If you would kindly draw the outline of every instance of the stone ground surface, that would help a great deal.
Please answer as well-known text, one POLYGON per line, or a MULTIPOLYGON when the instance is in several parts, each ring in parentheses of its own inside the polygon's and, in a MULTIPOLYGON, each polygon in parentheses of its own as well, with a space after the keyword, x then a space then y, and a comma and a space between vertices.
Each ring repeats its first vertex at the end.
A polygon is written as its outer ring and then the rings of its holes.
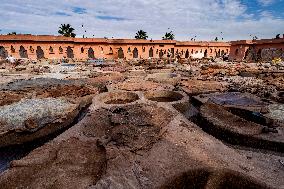
MULTIPOLYGON (((192 62, 185 64, 149 64, 144 60, 142 66, 137 62, 126 62, 115 65, 109 65, 102 68, 77 64, 72 68, 64 69, 57 65, 45 65, 46 72, 39 73, 32 68, 4 71, 0 87, 0 129, 1 133, 0 146, 9 146, 1 149, 5 157, 0 157, 10 162, 9 168, 0 173, 0 185, 2 189, 19 188, 95 188, 217 188, 284 188, 284 153, 276 150, 263 151, 256 145, 246 147, 230 143, 223 138, 230 137, 239 141, 252 139, 266 131, 272 131, 276 123, 278 128, 282 125, 281 113, 283 110, 280 91, 284 91, 282 71, 259 64, 244 64, 192 62), (17 143, 25 146, 27 142, 37 144, 37 139, 43 139, 53 132, 53 136, 44 142, 20 154, 12 144, 17 143), (231 131, 232 135, 215 128, 213 133, 208 132, 209 125, 202 120, 207 118, 214 126, 223 126, 231 131), (227 91, 239 91, 241 97, 227 99, 227 91), (205 98, 208 93, 219 92, 221 97, 205 98), (239 109, 246 113, 231 112, 232 108, 239 109), (250 105, 259 98, 263 103, 250 105), (249 115, 253 115, 261 120, 248 119, 249 115), (274 85, 266 77, 270 77, 277 81, 274 85), (197 100, 191 97, 198 94, 202 94, 197 100), (251 97, 242 97, 246 91, 251 97), (88 110, 86 115, 82 113, 83 108, 88 110), (220 139, 215 133, 223 135, 220 139), (199 122, 194 119, 199 116, 199 122), (262 122, 261 117, 267 118, 262 122)), ((278 137, 275 144, 278 148, 284 142, 282 128, 276 133, 270 133, 278 137)), ((267 145, 266 141, 274 137, 265 138, 263 145, 267 145)))

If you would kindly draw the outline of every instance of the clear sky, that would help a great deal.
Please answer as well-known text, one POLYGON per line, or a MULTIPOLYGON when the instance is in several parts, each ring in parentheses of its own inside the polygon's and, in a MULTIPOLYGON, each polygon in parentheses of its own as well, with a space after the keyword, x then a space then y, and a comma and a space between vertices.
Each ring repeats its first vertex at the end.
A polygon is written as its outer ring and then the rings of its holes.
POLYGON ((177 40, 189 40, 194 36, 198 40, 213 40, 216 36, 225 40, 250 39, 254 36, 261 38, 272 38, 279 34, 284 34, 284 0, 119 0, 56 0, 1 0, 0 5, 0 33, 4 34, 11 32, 37 34, 47 34, 58 35, 57 31, 60 24, 65 23, 71 24, 75 29, 76 36, 119 38, 134 38, 136 31, 142 29, 148 32, 149 38, 156 39, 161 39, 165 32, 173 30, 177 40))

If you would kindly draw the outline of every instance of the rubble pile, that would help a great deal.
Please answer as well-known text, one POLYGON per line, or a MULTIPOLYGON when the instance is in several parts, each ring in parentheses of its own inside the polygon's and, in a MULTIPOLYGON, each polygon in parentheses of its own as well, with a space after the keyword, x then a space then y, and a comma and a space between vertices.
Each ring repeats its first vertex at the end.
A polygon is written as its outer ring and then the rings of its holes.
POLYGON ((233 91, 246 92, 253 94, 256 94, 257 96, 264 97, 271 97, 276 95, 277 91, 276 87, 272 85, 266 84, 263 80, 251 77, 247 77, 235 76, 233 77, 227 78, 226 81, 231 84, 229 84, 229 89, 233 91))

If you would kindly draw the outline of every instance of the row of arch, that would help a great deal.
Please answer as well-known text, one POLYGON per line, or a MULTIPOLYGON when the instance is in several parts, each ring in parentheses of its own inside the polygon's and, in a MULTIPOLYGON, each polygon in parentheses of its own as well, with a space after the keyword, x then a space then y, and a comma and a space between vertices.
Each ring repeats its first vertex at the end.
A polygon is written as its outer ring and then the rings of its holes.
MULTIPOLYGON (((118 50, 118 58, 122 59, 122 58, 126 57, 124 55, 124 52, 122 48, 120 47, 118 50)), ((133 56, 133 58, 137 58, 139 57, 139 53, 137 48, 135 47, 132 52, 133 56)), ((159 54, 160 59, 161 58, 165 55, 163 54, 166 54, 166 50, 158 50, 157 48, 156 54, 159 54)), ((154 57, 154 51, 152 47, 149 50, 149 57, 152 58, 154 57)), ((130 48, 128 48, 128 52, 131 52, 130 48)), ((189 53, 188 52, 188 56, 187 58, 189 57, 189 53)))
MULTIPOLYGON (((160 59, 161 58, 168 52, 168 55, 169 53, 171 57, 175 57, 174 56, 175 53, 173 47, 172 49, 164 50, 158 50, 157 48, 156 54, 158 54, 160 59)), ((219 48, 218 52, 216 49, 215 52, 216 56, 219 57, 224 55, 229 52, 228 51, 228 49, 226 53, 225 50, 220 50, 219 48)), ((122 48, 120 47, 118 51, 118 58, 124 58, 124 53, 122 48)), ((138 58, 139 52, 138 54, 138 49, 135 47, 133 51, 132 50, 133 58, 138 58)), ((189 50, 188 49, 185 51, 182 50, 182 56, 184 52, 185 54, 185 58, 189 58, 190 54, 189 50)), ((152 47, 149 50, 149 56, 150 58, 154 57, 154 51, 152 47)), ((204 57, 207 57, 208 53, 208 51, 206 48, 204 52, 204 57)), ((191 54, 195 54, 193 48, 191 51, 191 54)), ((179 53, 178 49, 176 52, 176 55, 180 54, 179 53)), ((128 52, 131 52, 130 48, 128 48, 128 52)), ((210 51, 211 54, 212 52, 214 50, 210 49, 211 53, 210 51)), ((196 51, 195 53, 198 53, 199 51, 196 51)), ((202 53, 202 50, 199 52, 202 53)))
MULTIPOLYGON (((45 58, 45 54, 43 50, 40 46, 37 46, 36 51, 36 53, 37 59, 41 59, 45 58)), ((20 58, 29 58, 28 56, 28 52, 24 46, 20 46, 19 51, 20 58)), ((0 46, 0 58, 4 59, 7 58, 9 53, 8 52, 3 46, 0 46)), ((67 59, 68 58, 74 58, 74 54, 73 50, 69 45, 66 50, 67 59)), ((91 47, 88 50, 88 58, 95 58, 94 51, 91 47)), ((15 49, 12 45, 11 48, 11 53, 15 53, 15 49)), ((59 47, 59 53, 62 54, 63 52, 63 48, 61 47, 59 47)), ((49 49, 49 53, 54 53, 53 49, 51 46, 49 49)), ((34 52, 34 50, 31 45, 30 50, 32 52, 34 52)))
MULTIPOLYGON (((178 56, 183 56, 183 54, 185 58, 189 58, 190 54, 194 54, 194 50, 192 48, 191 52, 187 49, 186 51, 182 50, 180 53, 178 49, 175 52, 174 48, 172 48, 167 50, 158 49, 157 48, 156 53, 161 59, 166 53, 169 58, 169 56, 174 57, 175 55, 178 56)), ((45 54, 43 50, 40 46, 37 46, 36 51, 36 53, 37 59, 41 59, 45 58, 45 54)), ((20 57, 23 58, 28 58, 28 54, 26 49, 22 46, 20 46, 19 53, 20 57)), ((75 58, 74 54, 73 49, 69 46, 66 48, 66 52, 67 58, 75 58)), ((137 48, 135 47, 132 52, 130 48, 128 48, 128 53, 132 53, 133 58, 139 58, 139 52, 137 48)), ((0 46, 0 57, 5 59, 8 55, 8 53, 3 46, 0 46)), ((91 46, 88 50, 88 58, 95 58, 95 53, 92 47, 91 46)), ((125 58, 124 52, 121 46, 118 50, 118 58, 122 59, 125 58)), ((216 49, 215 52, 217 57, 221 56, 225 54, 226 54, 224 50, 221 51, 219 48, 218 52, 216 49)), ((152 47, 151 47, 148 52, 150 58, 154 57, 154 51, 152 47)), ((208 53, 207 49, 203 51, 201 48, 200 53, 204 53, 204 57, 207 57, 208 53)), ((63 55, 63 49, 60 45, 59 49, 59 53, 63 55)), ((11 45, 11 52, 15 54, 15 49, 11 45)), ((49 49, 49 53, 54 53, 53 49, 51 46, 49 49)), ((81 51, 81 53, 84 53, 84 49, 82 46, 81 51)), ((110 54, 113 54, 112 48, 110 48, 110 54)), ((213 49, 210 49, 210 53, 212 53, 213 49)), ((30 49, 33 53, 33 50, 31 46, 30 49)), ((198 49, 195 53, 199 53, 198 49)), ((143 52, 145 52, 145 49, 143 49, 143 52)))
MULTIPOLYGON (((123 49, 120 47, 118 50, 118 58, 123 59, 125 57, 123 49)), ((135 47, 132 52, 133 56, 133 58, 138 58, 139 57, 139 53, 137 48, 135 47)), ((130 48, 128 48, 128 52, 131 52, 130 48)))

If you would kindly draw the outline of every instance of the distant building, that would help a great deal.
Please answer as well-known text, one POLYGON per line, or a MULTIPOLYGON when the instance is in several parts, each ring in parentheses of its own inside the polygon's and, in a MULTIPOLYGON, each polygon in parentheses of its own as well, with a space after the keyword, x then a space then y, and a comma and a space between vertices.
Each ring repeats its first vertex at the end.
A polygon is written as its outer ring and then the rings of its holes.
POLYGON ((157 58, 166 57, 170 53, 172 58, 178 55, 182 58, 187 58, 191 57, 195 58, 212 57, 220 57, 227 54, 231 60, 243 60, 248 54, 248 49, 259 51, 259 49, 276 48, 282 51, 284 48, 284 38, 265 40, 244 41, 221 42, 187 41, 165 40, 148 40, 126 39, 115 39, 93 38, 70 38, 61 36, 31 35, 0 35, 0 58, 5 59, 9 56, 17 58, 28 58, 33 60, 46 58, 47 59, 54 59, 71 58, 80 60, 93 59, 125 59, 142 58, 146 59, 151 58, 157 58))

